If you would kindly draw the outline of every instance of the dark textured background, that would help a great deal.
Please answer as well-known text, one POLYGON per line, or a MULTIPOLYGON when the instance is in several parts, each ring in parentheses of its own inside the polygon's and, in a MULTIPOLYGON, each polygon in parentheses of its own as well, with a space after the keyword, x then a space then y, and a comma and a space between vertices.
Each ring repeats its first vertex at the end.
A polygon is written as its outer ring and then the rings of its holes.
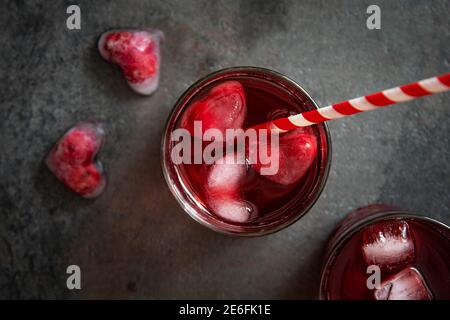
POLYGON ((333 164, 324 193, 309 214, 289 228, 270 236, 248 239, 226 237, 210 231, 191 220, 179 207, 166 186, 160 167, 160 140, 165 121, 178 96, 194 81, 212 71, 229 66, 254 65, 275 69, 298 81, 322 105, 450 71, 450 1, 376 1, 382 10, 382 30, 369 31, 366 27, 366 7, 375 1, 118 1, 11 1, 0 3, 0 148, 0 298, 314 298, 317 294, 321 257, 327 236, 346 213, 360 206, 376 202, 391 203, 450 223, 450 157, 449 144, 450 94, 442 94, 381 111, 363 114, 330 123, 333 146, 333 164), (92 201, 81 199, 67 191, 43 166, 41 160, 48 149, 63 132, 75 123, 92 116, 106 123, 108 136, 101 158, 109 170, 109 187, 99 199, 92 201), (160 28, 165 34, 162 80, 158 91, 151 97, 140 97, 129 89, 118 69, 104 62, 96 51, 96 38, 107 29, 127 26, 160 28), (65 269, 70 264, 79 264, 82 270, 82 291, 70 292, 65 285, 65 269), (82 26, 80 31, 66 29, 66 7, 73 3, 81 5, 82 26))

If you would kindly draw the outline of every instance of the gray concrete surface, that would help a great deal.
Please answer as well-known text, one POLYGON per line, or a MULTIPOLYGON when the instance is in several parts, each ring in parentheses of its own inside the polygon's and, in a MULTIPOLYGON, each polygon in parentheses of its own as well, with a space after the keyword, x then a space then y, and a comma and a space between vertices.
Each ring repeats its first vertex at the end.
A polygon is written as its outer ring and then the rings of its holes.
POLYGON ((194 222, 180 209, 166 186, 160 167, 160 140, 164 123, 176 99, 192 82, 212 71, 229 66, 246 65, 264 66, 282 72, 299 82, 323 105, 450 71, 450 1, 445 1, 159 1, 11 1, 0 3, 0 148, 0 298, 9 298, 311 298, 316 298, 322 252, 328 236, 344 215, 352 209, 374 202, 391 203, 450 223, 450 157, 449 144, 450 94, 442 94, 385 110, 362 114, 330 123, 333 145, 332 169, 324 193, 309 214, 292 226, 274 235, 251 239, 231 238, 214 233, 194 222), (83 200, 65 190, 45 168, 41 161, 49 148, 64 131, 78 121, 94 116, 107 124, 108 140, 101 156, 109 171, 109 186, 103 196, 94 201, 83 200), (141 97, 130 90, 117 69, 102 61, 95 48, 97 38, 105 29, 127 27, 159 27, 165 34, 162 81, 159 90, 152 97, 141 97), (82 268, 82 291, 67 291, 65 269, 71 263, 82 268), (375 2, 382 9, 382 30, 366 29, 366 7, 375 2), (82 15, 81 30, 68 31, 66 27, 66 6, 80 4, 82 15))

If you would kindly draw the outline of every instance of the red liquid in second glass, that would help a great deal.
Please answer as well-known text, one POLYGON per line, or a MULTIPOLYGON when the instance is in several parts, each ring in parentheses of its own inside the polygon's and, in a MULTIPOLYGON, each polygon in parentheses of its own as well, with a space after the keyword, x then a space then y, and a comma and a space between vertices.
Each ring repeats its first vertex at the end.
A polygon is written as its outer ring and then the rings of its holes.
MULTIPOLYGON (((363 226, 340 245, 334 249, 330 256, 322 278, 321 296, 325 299, 336 299, 359 300, 375 299, 374 289, 368 289, 366 282, 370 274, 366 273, 367 264, 363 256, 363 233, 366 228, 378 223, 391 223, 397 221, 406 222, 414 241, 415 252, 414 257, 411 261, 390 271, 382 271, 382 281, 391 278, 403 270, 410 268, 416 268, 423 278, 430 295, 427 299, 450 299, 450 231, 445 227, 435 222, 415 217, 383 217, 363 226)), ((407 294, 399 294, 397 299, 408 299, 407 294)))
MULTIPOLYGON (((311 102, 306 99, 301 100, 284 89, 266 80, 248 77, 230 77, 225 80, 238 80, 245 90, 247 110, 244 126, 246 128, 278 118, 287 116, 311 109, 311 102)), ((312 165, 303 177, 298 181, 290 185, 284 185, 276 183, 262 176, 249 166, 242 187, 243 197, 249 203, 250 209, 256 210, 257 214, 256 220, 261 217, 270 213, 273 214, 291 202, 300 200, 313 186, 318 170, 321 156, 319 151, 312 165)), ((181 164, 178 169, 186 186, 190 189, 197 201, 208 207, 205 197, 205 171, 210 166, 205 164, 181 164)), ((305 128, 317 136, 318 150, 322 147, 319 131, 316 127, 305 128)), ((206 87, 193 101, 207 94, 211 87, 206 87)))

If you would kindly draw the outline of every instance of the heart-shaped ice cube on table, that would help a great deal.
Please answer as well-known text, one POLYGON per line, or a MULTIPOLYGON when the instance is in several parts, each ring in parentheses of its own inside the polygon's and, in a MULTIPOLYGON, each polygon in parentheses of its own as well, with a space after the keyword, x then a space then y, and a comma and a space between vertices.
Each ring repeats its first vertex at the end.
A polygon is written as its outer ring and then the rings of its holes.
POLYGON ((98 42, 98 49, 102 57, 107 61, 116 64, 121 68, 128 83, 133 90, 141 94, 149 95, 156 91, 159 85, 161 58, 160 43, 164 33, 155 29, 145 29, 141 30, 129 29, 122 30, 112 30, 102 34, 98 42))
POLYGON ((95 161, 95 157, 101 148, 104 142, 105 133, 101 125, 94 121, 87 121, 78 124, 72 128, 55 144, 46 157, 45 162, 49 169, 62 183, 75 193, 87 198, 93 198, 99 196, 102 192, 106 184, 106 180, 103 168, 100 162, 95 161))

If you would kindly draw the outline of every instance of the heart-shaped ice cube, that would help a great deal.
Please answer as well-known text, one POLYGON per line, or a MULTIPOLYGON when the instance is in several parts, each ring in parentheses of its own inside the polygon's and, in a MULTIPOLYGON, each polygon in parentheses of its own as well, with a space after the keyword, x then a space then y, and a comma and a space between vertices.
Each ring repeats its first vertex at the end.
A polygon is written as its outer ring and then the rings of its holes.
POLYGON ((242 223, 250 220, 256 216, 256 208, 243 199, 243 195, 241 189, 246 173, 246 169, 245 158, 239 158, 238 154, 234 153, 227 153, 224 157, 217 160, 207 171, 206 184, 204 188, 208 205, 215 214, 229 221, 242 223))
POLYGON ((225 141, 225 129, 238 129, 242 128, 246 114, 246 105, 244 89, 238 81, 226 81, 212 88, 206 95, 191 104, 185 112, 181 120, 181 126, 189 131, 191 135, 201 139, 205 130, 212 129, 219 129, 225 141), (194 121, 201 121, 202 129, 200 136, 194 132, 194 121))
POLYGON ((103 168, 100 162, 95 161, 95 157, 101 148, 104 142, 104 131, 101 125, 93 121, 86 121, 78 124, 69 130, 53 147, 50 151, 45 160, 46 164, 52 173, 66 186, 75 193, 87 198, 93 198, 99 196, 102 192, 106 184, 106 180, 103 168))
MULTIPOLYGON (((284 134, 280 136, 278 147, 273 147, 268 138, 268 142, 265 146, 267 151, 267 155, 270 160, 269 164, 264 164, 260 161, 257 161, 251 165, 255 170, 261 173, 263 168, 276 167, 271 161, 278 161, 278 170, 273 174, 268 174, 264 175, 266 178, 283 185, 287 185, 295 183, 303 177, 312 164, 317 155, 318 147, 317 139, 311 128, 300 128, 284 134)), ((249 147, 250 159, 260 159, 254 153, 259 152, 260 145, 251 144, 249 147)))
POLYGON ((102 34, 98 42, 98 49, 101 55, 106 61, 117 64, 121 68, 128 83, 133 90, 141 94, 148 95, 152 94, 157 88, 159 84, 161 58, 160 49, 160 43, 164 33, 155 29, 145 29, 141 30, 127 29, 123 30, 112 30, 102 34))

